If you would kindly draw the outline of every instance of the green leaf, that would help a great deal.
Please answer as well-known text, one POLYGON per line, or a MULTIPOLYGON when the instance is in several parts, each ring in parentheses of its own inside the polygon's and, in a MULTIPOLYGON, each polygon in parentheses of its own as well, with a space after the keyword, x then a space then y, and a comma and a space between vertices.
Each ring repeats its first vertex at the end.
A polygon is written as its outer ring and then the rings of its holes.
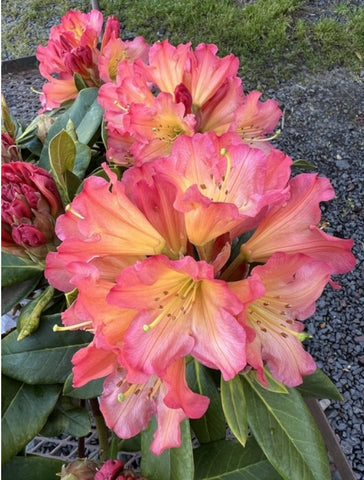
POLYGON ((208 369, 195 360, 191 360, 187 365, 187 378, 189 386, 193 391, 206 396, 210 398, 210 403, 208 409, 202 418, 190 421, 191 427, 199 441, 203 443, 219 440, 225 438, 226 432, 226 426, 225 417, 222 408, 220 396, 217 390, 216 385, 208 369))
POLYGON ((23 457, 17 456, 19 457, 14 457, 8 462, 2 466, 2 474, 4 479, 11 479, 16 480, 20 479, 25 480, 54 480, 58 478, 56 474, 61 472, 62 464, 65 463, 61 460, 43 457, 31 456, 23 457))
POLYGON ((2 309, 1 313, 4 314, 10 311, 15 306, 32 292, 35 290, 39 282, 43 275, 43 273, 39 273, 38 276, 35 276, 23 282, 6 287, 2 287, 1 291, 2 299, 2 303, 1 307, 2 309))
POLYGON ((243 446, 246 444, 248 433, 247 408, 243 384, 239 375, 236 375, 233 379, 227 382, 221 377, 221 395, 222 405, 226 420, 232 432, 243 446))
POLYGON ((89 434, 91 430, 91 426, 90 415, 86 408, 77 407, 69 408, 57 407, 50 415, 45 425, 40 433, 42 436, 49 437, 53 437, 66 433, 76 438, 85 436, 89 434))
POLYGON ((2 455, 4 463, 19 452, 33 437, 39 433, 56 403, 61 389, 60 385, 29 385, 4 376, 2 378, 2 455))
POLYGON ((59 190, 65 204, 69 203, 71 198, 68 192, 65 177, 67 171, 73 172, 72 171, 75 162, 76 152, 76 146, 70 134, 66 130, 62 130, 49 141, 49 158, 51 171, 59 190))
POLYGON ((73 381, 73 374, 71 373, 66 380, 64 386, 63 390, 63 394, 73 398, 86 399, 95 398, 101 395, 105 378, 102 378, 91 381, 82 387, 78 388, 74 388, 72 385, 73 381))
POLYGON ((298 159, 293 161, 292 166, 295 167, 299 168, 303 170, 315 170, 318 168, 313 164, 312 164, 305 159, 298 159))
MULTIPOLYGON (((288 390, 286 386, 274 378, 270 372, 266 367, 264 371, 268 385, 263 387, 266 389, 271 392, 276 393, 288 394, 288 390)), ((257 371, 255 370, 251 370, 246 374, 248 374, 250 378, 259 382, 257 379, 257 371)))
POLYGON ((305 397, 310 397, 322 399, 331 399, 341 401, 342 397, 340 393, 336 387, 325 373, 318 368, 312 375, 306 376, 303 379, 303 384, 295 388, 305 397))
POLYGON ((195 466, 195 480, 281 480, 282 478, 273 468, 267 460, 263 453, 254 439, 250 438, 244 447, 235 440, 213 442, 202 446, 194 450, 195 466))
POLYGON ((155 417, 152 417, 151 421, 147 429, 142 432, 141 437, 141 448, 142 456, 141 467, 142 475, 150 480, 194 480, 194 470, 192 446, 191 437, 188 419, 185 419, 180 425, 182 442, 180 447, 166 450, 159 456, 153 455, 150 450, 150 446, 153 440, 153 436, 157 426, 155 417))
POLYGON ((75 84, 78 91, 80 91, 86 88, 88 88, 88 86, 84 79, 83 78, 79 73, 74 73, 74 76, 73 74, 75 84))
POLYGON ((53 332, 53 325, 60 322, 60 315, 42 316, 38 331, 20 342, 17 341, 17 331, 13 332, 6 336, 2 343, 2 366, 5 374, 20 381, 23 381, 30 384, 42 384, 63 383, 71 372, 72 365, 71 360, 75 352, 84 347, 91 341, 92 337, 89 333, 81 331, 71 331, 53 332))
POLYGON ((254 436, 270 462, 285 480, 330 480, 331 476, 326 452, 322 438, 316 424, 300 394, 294 389, 288 389, 289 394, 281 394, 269 392, 247 376, 243 378, 248 411, 248 422, 254 436))
POLYGON ((103 115, 103 110, 97 101, 98 88, 88 88, 80 91, 76 99, 68 110, 64 114, 59 116, 48 132, 47 138, 44 144, 39 163, 40 167, 50 170, 50 164, 48 150, 50 140, 62 130, 66 130, 69 119, 75 125, 78 142, 87 145, 92 142, 100 126, 103 115))
POLYGON ((2 286, 9 286, 23 282, 31 278, 35 277, 39 277, 41 272, 44 270, 44 266, 34 262, 28 261, 13 255, 7 254, 3 252, 1 253, 2 273, 2 286))

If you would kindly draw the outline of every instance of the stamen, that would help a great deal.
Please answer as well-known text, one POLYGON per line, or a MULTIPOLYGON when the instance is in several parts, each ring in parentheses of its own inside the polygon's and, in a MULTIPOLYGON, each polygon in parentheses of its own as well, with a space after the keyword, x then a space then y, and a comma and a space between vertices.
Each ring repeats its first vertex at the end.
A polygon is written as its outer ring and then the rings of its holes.
POLYGON ((82 219, 83 220, 86 218, 84 217, 79 213, 72 208, 70 204, 68 204, 65 208, 66 212, 69 212, 78 218, 82 219))
POLYGON ((92 322, 90 321, 86 321, 78 324, 67 326, 60 326, 56 324, 53 326, 53 330, 54 332, 65 331, 70 331, 89 326, 92 326, 92 322))
POLYGON ((178 290, 177 292, 170 292, 165 289, 162 293, 166 297, 165 303, 158 306, 158 310, 162 310, 151 323, 142 325, 143 331, 148 332, 157 325, 158 325, 161 320, 166 319, 176 320, 179 315, 188 313, 189 310, 195 299, 197 284, 191 278, 187 278, 178 290), (181 305, 181 301, 185 301, 185 303, 181 305))
POLYGON ((129 109, 120 104, 117 100, 114 100, 113 104, 114 102, 114 106, 115 105, 122 110, 126 112, 130 111, 129 110, 129 109))
POLYGON ((136 385, 132 384, 125 392, 121 393, 120 392, 117 396, 118 401, 121 403, 135 390, 136 385))

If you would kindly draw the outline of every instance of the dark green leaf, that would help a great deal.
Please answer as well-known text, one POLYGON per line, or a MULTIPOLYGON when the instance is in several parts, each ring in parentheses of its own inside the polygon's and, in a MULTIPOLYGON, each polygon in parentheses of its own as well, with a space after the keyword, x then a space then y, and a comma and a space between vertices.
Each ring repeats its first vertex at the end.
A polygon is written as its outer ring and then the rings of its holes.
POLYGON ((2 380, 2 458, 4 462, 8 460, 15 455, 36 435, 37 435, 46 422, 48 416, 53 409, 57 401, 61 388, 59 385, 29 385, 4 376, 3 375, 2 380))
POLYGON ((71 373, 66 380, 64 385, 63 394, 73 398, 86 399, 95 398, 101 395, 105 378, 98 379, 91 381, 82 387, 78 388, 74 388, 72 385, 73 381, 73 374, 71 373))
POLYGON ((294 389, 288 389, 289 394, 282 394, 269 392, 247 376, 243 376, 244 386, 248 411, 248 422, 254 436, 270 462, 285 480, 327 480, 331 478, 327 455, 322 438, 316 424, 300 394, 294 389))
POLYGON ((15 256, 1 252, 2 274, 2 286, 9 286, 23 282, 31 278, 35 277, 39 277, 41 272, 44 270, 44 265, 25 260, 15 256))
POLYGON ((119 441, 117 447, 118 445, 118 451, 132 452, 136 452, 141 450, 141 436, 140 434, 136 436, 129 439, 124 439, 119 441))
POLYGON ((263 453, 254 439, 250 438, 247 442, 245 448, 235 440, 213 442, 202 446, 194 450, 195 464, 195 480, 283 480, 269 463, 263 453))
POLYGON ((75 352, 89 343, 92 337, 88 332, 77 331, 53 332, 53 325, 57 323, 60 324, 60 315, 53 315, 48 317, 44 316, 41 319, 39 330, 34 334, 26 338, 20 342, 17 341, 17 332, 10 333, 2 342, 2 364, 4 373, 9 376, 21 381, 31 384, 42 384, 63 383, 71 372, 72 365, 71 359, 75 352))
POLYGON ((85 436, 89 434, 91 430, 91 422, 89 413, 86 408, 75 407, 71 409, 69 408, 57 407, 50 415, 45 425, 40 433, 42 436, 51 437, 57 436, 63 433, 66 433, 76 438, 85 436))
POLYGON ((310 397, 322 399, 331 399, 341 401, 342 397, 340 393, 336 387, 325 373, 318 368, 312 375, 307 376, 303 378, 303 384, 295 388, 305 397, 310 397))
MULTIPOLYGON (((266 367, 265 370, 265 377, 267 381, 268 385, 263 387, 273 393, 278 393, 287 394, 288 392, 287 387, 274 378, 270 372, 266 367)), ((255 370, 251 370, 248 374, 250 378, 259 382, 257 379, 257 371, 255 370)))
POLYGON ((295 167, 299 168, 303 170, 314 170, 318 168, 313 164, 304 159, 298 159, 293 161, 292 166, 295 167))
POLYGON ((208 369, 195 360, 191 360, 187 366, 187 377, 190 388, 194 391, 210 398, 210 403, 206 412, 202 418, 194 420, 191 420, 191 427, 199 441, 202 443, 218 440, 225 438, 226 432, 226 423, 224 414, 222 409, 221 400, 214 381, 208 369))
POLYGON ((227 382, 221 377, 221 397, 223 410, 228 424, 232 432, 242 445, 244 446, 247 440, 248 434, 247 408, 243 384, 239 375, 236 375, 235 378, 227 382))
POLYGON ((13 458, 8 462, 2 466, 2 474, 4 479, 13 480, 54 480, 58 478, 57 474, 61 472, 62 464, 65 463, 61 460, 43 457, 32 456, 22 457, 18 456, 13 458))
POLYGON ((22 300, 35 290, 39 282, 43 275, 43 273, 38 273, 38 276, 35 276, 23 282, 6 287, 2 287, 1 291, 2 299, 2 315, 8 312, 22 300))
POLYGON ((142 475, 151 480, 194 480, 194 470, 192 446, 191 437, 188 419, 180 423, 182 443, 180 447, 166 450, 159 456, 153 455, 150 450, 150 446, 153 440, 153 436, 156 429, 156 421, 154 416, 148 427, 141 435, 141 443, 142 461, 141 465, 142 475))
POLYGON ((88 88, 88 86, 87 84, 83 78, 79 73, 74 73, 74 80, 77 90, 80 91, 86 88, 88 88))

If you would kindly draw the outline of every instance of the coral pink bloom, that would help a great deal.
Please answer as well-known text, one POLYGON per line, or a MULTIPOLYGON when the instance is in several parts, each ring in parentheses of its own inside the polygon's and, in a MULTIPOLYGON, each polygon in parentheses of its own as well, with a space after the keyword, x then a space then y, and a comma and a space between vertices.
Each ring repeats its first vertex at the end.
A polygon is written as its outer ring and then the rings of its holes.
POLYGON ((134 143, 131 148, 131 152, 139 165, 145 162, 161 156, 168 156, 171 151, 173 143, 177 137, 183 134, 189 135, 193 135, 196 121, 193 115, 186 115, 185 107, 182 103, 174 104, 170 94, 160 93, 154 100, 150 107, 140 104, 135 104, 130 106, 129 115, 125 118, 128 122, 127 130, 139 141, 134 143))
POLYGON ((253 91, 244 97, 242 104, 235 110, 235 120, 230 127, 229 131, 237 132, 244 142, 249 144, 254 147, 260 148, 269 151, 272 147, 265 137, 267 133, 273 132, 282 113, 278 106, 278 102, 270 99, 263 102, 259 100, 262 94, 258 91, 253 91))
POLYGON ((147 61, 148 53, 150 47, 144 39, 143 37, 137 37, 131 41, 123 41, 120 37, 120 25, 118 20, 114 17, 109 17, 106 23, 104 35, 103 35, 98 63, 99 73, 101 78, 104 82, 115 81, 117 73, 118 65, 121 61, 133 62, 136 58, 140 58, 143 61, 147 61))
POLYGON ((93 176, 86 179, 81 193, 75 198, 65 214, 60 217, 56 225, 56 232, 62 243, 54 255, 48 256, 45 274, 50 283, 56 287, 66 291, 74 289, 69 282, 71 275, 67 270, 67 265, 74 261, 89 262, 101 261, 100 268, 104 258, 107 262, 112 258, 128 261, 128 256, 133 261, 136 257, 160 253, 164 249, 165 241, 159 233, 155 230, 142 213, 130 200, 126 195, 122 183, 118 181, 115 174, 108 170, 107 172, 111 180, 110 183, 101 177, 93 176))
POLYGON ((281 382, 289 386, 295 386, 302 383, 302 376, 312 374, 316 367, 313 359, 304 349, 301 343, 308 335, 302 332, 303 324, 295 320, 304 320, 313 314, 315 309, 315 302, 321 294, 325 286, 330 280, 331 269, 329 265, 315 261, 304 255, 298 254, 290 256, 279 253, 272 256, 265 265, 255 267, 247 280, 240 281, 229 284, 231 289, 245 302, 245 295, 250 295, 252 290, 257 292, 264 287, 261 297, 256 299, 247 307, 245 324, 248 332, 247 353, 247 362, 257 370, 259 379, 266 385, 263 367, 266 363, 274 377, 281 382))
POLYGON ((199 108, 211 98, 226 81, 227 78, 236 76, 239 68, 239 61, 237 57, 231 54, 225 57, 221 58, 216 55, 218 50, 217 46, 212 44, 208 45, 204 44, 199 44, 189 56, 189 63, 183 82, 192 94, 194 108, 199 108))
POLYGON ((101 11, 93 10, 87 14, 77 11, 69 11, 61 20, 60 24, 51 28, 48 45, 45 47, 41 45, 37 48, 36 56, 40 64, 39 68, 41 73, 45 78, 49 78, 53 73, 61 73, 67 70, 64 65, 65 53, 72 51, 72 49, 80 47, 88 47, 92 49, 96 48, 98 42, 98 38, 102 28, 103 18, 101 11))
POLYGON ((227 78, 236 76, 239 64, 238 58, 231 54, 223 58, 216 56, 217 50, 216 45, 199 44, 194 50, 191 50, 191 44, 179 45, 175 47, 169 44, 168 40, 161 42, 156 42, 151 48, 149 54, 149 66, 145 67, 150 79, 157 87, 161 91, 174 94, 177 86, 183 84, 191 94, 194 109, 198 109, 211 98, 226 81, 227 78))
POLYGON ((184 359, 177 361, 169 367, 166 377, 162 380, 154 375, 149 376, 143 383, 138 384, 128 383, 125 370, 117 369, 115 373, 106 379, 100 405, 101 410, 108 426, 121 438, 131 438, 147 427, 152 416, 156 415, 158 426, 151 445, 151 450, 155 455, 159 455, 166 449, 180 446, 181 440, 180 423, 186 418, 199 418, 204 414, 208 406, 209 401, 207 397, 193 393, 186 384, 184 359))
POLYGON ((184 213, 188 238, 195 246, 202 246, 223 234, 235 230, 234 235, 251 230, 256 227, 262 212, 270 205, 281 204, 288 198, 287 182, 290 174, 291 159, 278 150, 273 150, 269 157, 257 149, 253 149, 242 143, 238 136, 224 135, 219 138, 213 132, 202 134, 196 134, 192 137, 182 136, 176 140, 171 156, 160 163, 159 169, 178 186, 178 195, 174 207, 184 213), (277 177, 272 176, 272 171, 276 167, 280 173, 277 177))
POLYGON ((138 312, 124 336, 124 352, 126 365, 129 371, 135 370, 164 377, 167 367, 179 358, 191 355, 208 367, 219 369, 226 380, 233 378, 246 365, 245 352, 245 332, 234 316, 242 310, 243 306, 229 289, 227 283, 213 279, 213 267, 202 261, 198 262, 191 257, 186 257, 180 260, 173 261, 162 255, 157 255, 124 269, 117 278, 117 284, 110 292, 107 301, 122 308, 136 309, 138 312))
MULTIPOLYGON (((73 262, 68 268, 73 274, 71 281, 78 291, 77 298, 67 310, 62 313, 62 320, 65 325, 70 326, 79 326, 92 331, 95 335, 94 343, 96 347, 113 349, 119 353, 122 340, 125 333, 137 311, 119 308, 106 302, 106 298, 110 291, 115 285, 114 281, 107 280, 101 277, 99 269, 95 265, 73 262)), ((118 266, 118 273, 123 269, 118 266)))
POLYGON ((97 48, 98 38, 102 28, 103 16, 98 10, 93 10, 87 14, 76 11, 70 11, 61 19, 61 24, 52 28, 47 46, 38 46, 36 54, 37 58, 40 63, 39 67, 41 75, 49 81, 44 86, 41 101, 44 109, 51 109, 58 106, 62 103, 77 96, 78 91, 73 77, 75 73, 81 75, 85 83, 89 86, 100 86, 100 80, 97 65, 97 59, 99 52, 97 48))
POLYGON ((196 131, 203 132, 213 131, 217 134, 220 135, 230 130, 231 132, 231 126, 235 119, 236 111, 239 106, 242 102, 244 97, 243 90, 241 84, 241 79, 237 77, 226 78, 226 81, 216 92, 213 97, 208 100, 200 109, 196 114, 197 122, 196 131))
POLYGON ((184 214, 176 210, 173 206, 177 193, 177 187, 165 176, 160 174, 155 167, 155 162, 148 162, 139 167, 130 167, 123 175, 122 181, 125 186, 127 195, 133 202, 143 213, 151 224, 162 236, 166 242, 166 246, 169 250, 169 257, 177 259, 186 254, 187 250, 187 236, 185 227, 184 214))
POLYGON ((353 244, 352 240, 347 240, 334 237, 323 232, 317 225, 320 221, 321 213, 319 206, 319 202, 329 200, 334 197, 334 191, 328 179, 323 177, 319 177, 314 174, 302 174, 290 180, 290 198, 285 205, 273 208, 261 222, 252 236, 241 248, 241 254, 249 263, 256 262, 266 262, 268 258, 276 252, 283 252, 291 254, 298 253, 303 253, 315 259, 328 263, 333 269, 333 273, 344 273, 352 269, 355 265, 355 259, 350 250, 353 244))

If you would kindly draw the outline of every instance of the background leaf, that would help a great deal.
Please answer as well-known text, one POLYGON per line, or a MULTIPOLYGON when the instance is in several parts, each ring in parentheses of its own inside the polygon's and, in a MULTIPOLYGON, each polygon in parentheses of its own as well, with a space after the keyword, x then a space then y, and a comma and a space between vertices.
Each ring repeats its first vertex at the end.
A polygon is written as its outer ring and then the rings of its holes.
POLYGON ((49 437, 53 437, 66 433, 76 438, 85 436, 89 434, 91 430, 91 424, 89 412, 86 408, 77 407, 69 408, 64 408, 64 406, 58 406, 50 415, 40 433, 42 436, 49 437))
POLYGON ((54 480, 58 478, 56 474, 61 472, 62 464, 65 463, 61 460, 42 457, 32 456, 22 457, 18 456, 13 458, 8 462, 2 466, 2 474, 4 479, 21 480, 54 480))
POLYGON ((199 441, 203 443, 224 439, 226 434, 226 422, 221 403, 221 399, 214 380, 208 369, 195 360, 191 360, 187 365, 187 378, 190 388, 195 392, 205 395, 210 398, 210 403, 208 409, 201 419, 190 420, 191 427, 199 441))
POLYGON ((53 332, 53 324, 60 324, 60 315, 54 315, 41 317, 40 325, 38 331, 32 335, 19 342, 17 340, 17 332, 15 331, 6 336, 2 342, 2 367, 5 374, 18 380, 31 384, 46 384, 63 383, 71 372, 72 365, 71 360, 73 354, 81 348, 86 346, 90 342, 92 338, 91 334, 81 331, 53 332))
POLYGON ((233 379, 227 382, 221 377, 221 395, 222 405, 226 420, 233 434, 243 446, 246 444, 248 433, 247 407, 246 402, 243 383, 239 375, 236 375, 233 379))
POLYGON ((67 378, 64 384, 63 394, 73 398, 86 399, 95 398, 101 395, 105 378, 106 377, 99 379, 93 380, 89 382, 83 386, 79 388, 75 388, 72 386, 73 380, 73 374, 71 373, 67 378))
POLYGON ((2 460, 5 462, 15 455, 40 431, 54 407, 56 403, 62 387, 58 385, 28 385, 3 375, 2 380, 2 460))
POLYGON ((141 437, 141 448, 142 456, 141 467, 142 475, 151 480, 194 480, 194 470, 192 446, 190 430, 188 419, 185 419, 180 425, 182 442, 180 447, 166 450, 159 456, 153 455, 150 450, 150 446, 152 442, 154 433, 157 426, 155 417, 153 416, 147 429, 142 432, 141 437))
POLYGON ((282 478, 273 468, 267 460, 259 446, 254 439, 250 438, 244 447, 235 440, 213 442, 202 446, 194 450, 195 466, 195 480, 281 480, 282 478))
POLYGON ((288 394, 273 393, 266 390, 247 376, 243 376, 244 387, 248 411, 248 422, 254 436, 270 462, 285 480, 330 480, 331 476, 326 452, 322 438, 316 424, 300 394, 294 389, 288 389, 288 394))
POLYGON ((337 388, 325 373, 321 369, 316 369, 316 371, 311 375, 303 377, 303 384, 295 388, 305 397, 310 397, 322 399, 331 399, 341 401, 342 397, 340 393, 337 388))
POLYGON ((36 276, 39 277, 40 273, 44 271, 44 266, 33 262, 24 260, 18 257, 2 252, 1 255, 1 259, 2 267, 1 265, 2 277, 2 286, 9 286, 20 283, 36 276))
POLYGON ((1 292, 2 298, 1 313, 4 314, 10 311, 15 306, 32 292, 35 290, 39 282, 43 275, 43 273, 37 273, 39 274, 25 281, 6 287, 2 287, 1 292))

